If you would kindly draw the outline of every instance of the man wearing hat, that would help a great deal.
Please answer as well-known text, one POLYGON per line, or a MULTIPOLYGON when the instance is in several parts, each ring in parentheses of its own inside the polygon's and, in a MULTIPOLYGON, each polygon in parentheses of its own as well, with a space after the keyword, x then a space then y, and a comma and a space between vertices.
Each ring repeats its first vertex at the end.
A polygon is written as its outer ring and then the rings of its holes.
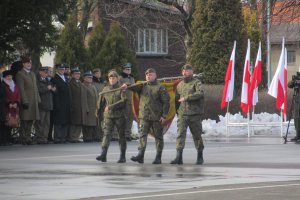
POLYGON ((93 75, 91 71, 87 71, 83 76, 84 81, 83 82, 83 87, 85 88, 86 100, 86 106, 87 110, 83 113, 85 116, 83 122, 83 129, 82 127, 83 133, 83 138, 84 142, 91 142, 96 140, 97 138, 99 141, 99 132, 97 132, 97 118, 95 114, 96 110, 98 97, 98 93, 96 88, 92 83, 93 79, 93 75))
MULTIPOLYGON (((164 86, 160 84, 157 80, 157 75, 155 69, 150 68, 145 71, 146 81, 148 81, 144 84, 138 85, 129 89, 139 93, 140 97, 139 112, 139 147, 139 151, 138 155, 131 158, 132 161, 140 163, 144 163, 144 155, 146 148, 148 134, 151 128, 154 130, 155 139, 156 145, 156 156, 152 164, 161 164, 161 158, 164 144, 163 137, 163 124, 169 111, 169 95, 164 86)), ((123 83, 122 88, 126 89, 127 85, 123 83)))
MULTIPOLYGON (((132 134, 131 130, 133 121, 132 100, 132 91, 128 90, 127 90, 125 92, 127 99, 126 107, 125 111, 126 117, 125 130, 125 134, 127 141, 131 141, 132 139, 131 134, 132 134)), ((131 74, 132 67, 131 63, 126 63, 121 67, 123 67, 123 71, 119 79, 121 85, 124 84, 131 85, 135 83, 135 81, 132 75, 131 74)))
MULTIPOLYGON (((106 83, 101 77, 102 76, 101 71, 99 68, 95 68, 94 70, 93 68, 93 82, 92 84, 96 87, 97 91, 97 94, 99 94, 103 89, 106 83)), ((98 134, 99 133, 97 137, 96 139, 95 137, 95 141, 102 141, 103 133, 101 117, 98 117, 97 122, 98 120, 97 127, 96 126, 98 134)))
POLYGON ((39 94, 41 99, 41 103, 39 105, 39 109, 40 119, 35 122, 35 127, 36 133, 35 135, 37 144, 44 144, 48 143, 48 134, 50 123, 50 111, 53 110, 53 98, 52 94, 56 89, 47 78, 48 74, 48 67, 40 67, 39 69, 39 73, 37 76, 37 83, 39 94))
POLYGON ((124 126, 125 124, 125 114, 126 96, 123 90, 119 90, 112 92, 108 92, 110 91, 119 88, 120 86, 118 82, 118 75, 116 71, 112 70, 108 73, 109 85, 104 87, 103 92, 107 92, 107 93, 100 95, 97 107, 100 113, 103 113, 104 120, 104 128, 103 126, 104 133, 102 141, 102 154, 95 159, 100 160, 98 161, 106 162, 107 158, 107 152, 109 147, 110 141, 110 137, 112 133, 115 126, 116 126, 118 131, 119 137, 120 157, 117 163, 126 163, 126 157, 125 157, 127 145, 126 142, 124 126))
POLYGON ((176 145, 177 155, 175 159, 171 161, 171 164, 183 164, 182 154, 185 144, 186 134, 188 126, 192 134, 195 146, 198 153, 197 158, 196 164, 200 165, 203 164, 203 150, 204 148, 203 141, 201 136, 202 132, 202 116, 204 112, 204 93, 201 84, 200 80, 193 77, 193 70, 191 64, 185 64, 182 68, 182 72, 183 80, 177 85, 175 102, 178 115, 177 128, 177 134, 176 145))
POLYGON ((70 105, 70 131, 68 137, 68 141, 72 143, 76 143, 81 142, 79 138, 82 130, 83 119, 85 116, 87 104, 86 99, 86 92, 81 81, 80 82, 81 73, 78 67, 76 67, 71 70, 71 78, 69 84, 71 100, 70 105))
POLYGON ((69 84, 67 79, 64 75, 65 69, 65 64, 57 64, 55 65, 57 73, 55 75, 52 80, 52 84, 56 87, 56 91, 54 94, 54 107, 53 111, 54 121, 54 143, 65 143, 68 131, 70 120, 70 95, 69 84))
POLYGON ((17 73, 16 78, 16 82, 20 90, 21 98, 21 106, 20 117, 21 121, 20 132, 21 143, 29 145, 32 144, 31 133, 33 122, 40 119, 39 112, 38 104, 41 102, 40 98, 37 85, 35 73, 31 71, 32 64, 30 59, 28 58, 23 58, 22 61, 23 65, 23 69, 18 72, 17 73))

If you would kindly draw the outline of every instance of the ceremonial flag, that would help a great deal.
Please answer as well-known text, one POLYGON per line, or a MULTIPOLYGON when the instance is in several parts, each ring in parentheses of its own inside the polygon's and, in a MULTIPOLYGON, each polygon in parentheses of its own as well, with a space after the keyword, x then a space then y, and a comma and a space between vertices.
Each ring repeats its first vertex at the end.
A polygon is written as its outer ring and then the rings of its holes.
POLYGON ((234 45, 230 59, 227 70, 225 78, 225 83, 224 87, 222 100, 221 105, 221 109, 222 109, 227 106, 227 102, 229 102, 233 99, 234 81, 234 73, 235 59, 236 41, 234 41, 234 45))
POLYGON ((276 108, 280 110, 281 109, 283 109, 283 112, 286 117, 286 107, 287 101, 286 97, 287 91, 287 62, 285 46, 284 42, 284 38, 283 37, 282 48, 282 49, 278 65, 276 71, 269 88, 268 94, 276 98, 276 108))
MULTIPOLYGON (((176 79, 178 80, 175 80, 160 82, 160 84, 164 85, 168 93, 169 93, 170 99, 169 104, 170 102, 170 106, 168 114, 167 114, 165 122, 161 125, 163 125, 163 134, 166 133, 170 126, 176 113, 175 104, 175 96, 176 88, 181 79, 176 79)), ((133 92, 132 95, 132 102, 133 102, 132 106, 132 110, 135 118, 138 123, 139 119, 139 106, 140 98, 138 93, 137 92, 133 92)), ((150 131, 150 135, 155 136, 154 133, 154 131, 151 127, 150 131)))
POLYGON ((249 93, 249 97, 248 101, 249 105, 250 108, 255 105, 258 101, 258 87, 262 80, 262 73, 261 48, 261 42, 259 42, 259 46, 256 60, 255 65, 255 67, 253 71, 251 81, 249 93))
POLYGON ((250 82, 250 47, 250 41, 248 38, 248 42, 246 55, 244 67, 243 79, 242 86, 241 102, 240 106, 243 112, 247 113, 249 109, 248 94, 249 94, 250 82))

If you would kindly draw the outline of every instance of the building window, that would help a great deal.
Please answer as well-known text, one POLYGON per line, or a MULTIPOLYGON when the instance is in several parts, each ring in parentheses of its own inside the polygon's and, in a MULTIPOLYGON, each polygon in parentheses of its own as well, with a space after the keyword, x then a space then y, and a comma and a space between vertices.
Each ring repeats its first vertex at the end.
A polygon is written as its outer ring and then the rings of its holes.
POLYGON ((163 29, 138 29, 138 37, 137 54, 141 54, 146 55, 144 54, 155 55, 163 55, 168 53, 168 31, 163 29))
POLYGON ((294 51, 287 51, 287 63, 295 63, 296 61, 296 52, 294 51))

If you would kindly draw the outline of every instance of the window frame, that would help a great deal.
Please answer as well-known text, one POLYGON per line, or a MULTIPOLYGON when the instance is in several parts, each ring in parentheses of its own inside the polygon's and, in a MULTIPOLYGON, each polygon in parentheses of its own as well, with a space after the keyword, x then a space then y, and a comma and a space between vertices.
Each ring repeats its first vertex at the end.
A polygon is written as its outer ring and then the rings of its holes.
POLYGON ((150 55, 148 56, 157 55, 168 55, 168 30, 166 29, 143 28, 139 28, 137 31, 138 40, 137 41, 137 49, 136 54, 139 55, 150 55))

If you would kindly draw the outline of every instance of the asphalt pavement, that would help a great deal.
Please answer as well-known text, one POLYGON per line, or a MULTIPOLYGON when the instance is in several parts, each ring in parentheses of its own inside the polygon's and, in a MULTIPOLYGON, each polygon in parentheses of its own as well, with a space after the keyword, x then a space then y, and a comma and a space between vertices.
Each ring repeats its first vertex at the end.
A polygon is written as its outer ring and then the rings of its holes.
POLYGON ((137 154, 138 141, 127 142, 127 163, 118 164, 119 152, 118 142, 111 142, 108 153, 107 163, 96 161, 96 157, 101 151, 100 144, 96 143, 62 144, 55 144, 24 146, 18 145, 0 147, 0 199, 7 200, 23 199, 27 200, 44 199, 153 199, 187 199, 240 200, 245 199, 280 200, 284 199, 295 200, 300 200, 300 144, 289 143, 283 144, 282 139, 276 136, 256 136, 249 138, 245 137, 222 138, 205 137, 204 165, 195 165, 196 153, 193 142, 188 138, 183 155, 183 165, 172 165, 168 163, 176 156, 175 141, 166 142, 163 153, 161 166, 151 164, 155 156, 155 144, 153 139, 149 139, 144 164, 138 164, 131 161, 130 157, 137 154))

